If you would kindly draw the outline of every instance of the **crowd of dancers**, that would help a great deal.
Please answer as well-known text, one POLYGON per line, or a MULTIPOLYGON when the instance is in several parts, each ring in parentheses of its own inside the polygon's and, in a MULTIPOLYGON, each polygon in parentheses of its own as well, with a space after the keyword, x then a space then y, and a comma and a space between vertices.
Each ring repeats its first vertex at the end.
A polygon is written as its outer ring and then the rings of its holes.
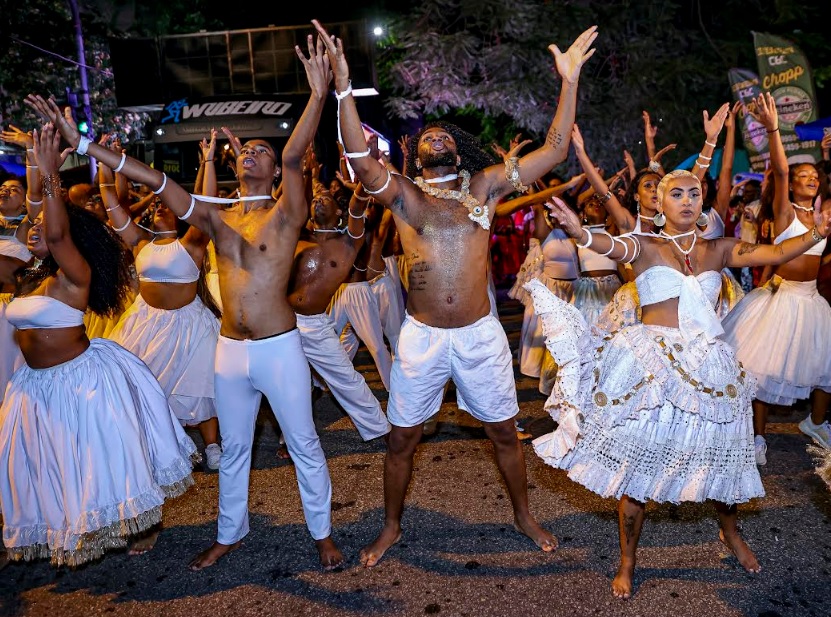
POLYGON ((566 51, 550 46, 561 87, 555 116, 542 146, 520 157, 527 142, 514 143, 499 165, 461 128, 437 121, 402 142, 405 163, 399 171, 364 133, 355 107, 343 43, 314 21, 317 32, 297 54, 309 80, 310 99, 281 154, 266 139, 241 142, 226 128, 239 186, 235 196, 217 196, 217 131, 201 141, 199 175, 193 193, 127 154, 107 135, 94 144, 52 100, 31 94, 25 101, 46 123, 30 133, 10 127, 1 138, 26 149, 26 178, 8 178, 0 189, 0 493, 5 551, 11 560, 49 558, 55 564, 80 565, 120 546, 138 554, 152 549, 161 527, 161 504, 189 489, 198 449, 182 427, 198 426, 207 467, 220 471, 217 539, 189 563, 193 571, 211 566, 248 534, 248 484, 256 416, 266 395, 294 464, 307 527, 326 570, 345 561, 332 536, 330 476, 311 413, 313 387, 328 388, 365 440, 385 439, 384 518, 381 533, 359 554, 362 565, 373 567, 402 536, 401 521, 416 448, 453 380, 459 407, 482 422, 513 505, 515 527, 545 552, 556 550, 557 540, 529 511, 524 448, 518 437, 513 357, 497 315, 490 263, 491 227, 496 217, 528 216, 532 238, 510 295, 525 304, 519 352, 520 372, 538 379, 557 429, 532 442, 538 456, 590 490, 618 500, 621 561, 611 589, 617 597, 629 597, 646 502, 714 501, 720 538, 749 573, 761 567, 738 530, 736 505, 765 495, 757 465, 765 465, 767 408, 810 398, 811 412, 798 426, 817 443, 821 472, 829 479, 831 432, 825 418, 831 392, 831 309, 816 285, 831 226, 831 201, 822 165, 788 164, 779 134, 778 114, 771 95, 760 96, 749 109, 768 132, 772 164, 762 186, 731 184, 737 105, 704 115, 704 144, 692 171, 664 171, 652 127, 645 113, 649 166, 639 171, 633 161, 607 181, 593 164, 575 120, 580 68, 592 55, 597 28, 588 28, 566 51), (328 185, 312 148, 325 100, 334 87, 344 167, 328 185), (58 172, 71 150, 98 160, 97 188, 79 208, 58 172), (352 363, 360 339, 368 347, 389 397, 385 411, 352 363), (571 144, 585 173, 548 187, 541 180, 567 157, 571 144), (717 185, 707 171, 722 131, 727 135, 717 185), (132 197, 129 180, 150 189, 132 197), (761 187, 760 208, 750 202, 761 187))

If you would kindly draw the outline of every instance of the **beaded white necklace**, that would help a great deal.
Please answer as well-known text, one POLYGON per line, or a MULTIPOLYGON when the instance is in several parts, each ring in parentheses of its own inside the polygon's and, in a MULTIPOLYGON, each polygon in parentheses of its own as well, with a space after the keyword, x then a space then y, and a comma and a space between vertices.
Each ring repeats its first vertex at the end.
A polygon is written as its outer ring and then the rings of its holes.
POLYGON ((671 240, 675 246, 684 256, 684 262, 691 274, 693 270, 689 256, 695 246, 697 238, 697 235, 695 230, 675 235, 669 235, 662 230, 659 234, 660 237, 671 240), (676 239, 679 238, 687 237, 692 236, 692 242, 688 250, 683 249, 677 241, 676 239))
POLYGON ((459 202, 467 208, 469 212, 469 218, 486 230, 490 230, 489 214, 488 205, 483 205, 474 197, 470 195, 469 188, 471 175, 465 170, 460 170, 459 175, 462 179, 462 183, 459 190, 449 189, 442 189, 434 187, 428 185, 424 178, 418 175, 414 180, 415 183, 424 193, 440 199, 454 200, 459 202))
POLYGON ((813 206, 809 207, 804 207, 797 204, 791 201, 791 205, 795 208, 802 211, 812 213, 814 212, 814 208, 813 206))

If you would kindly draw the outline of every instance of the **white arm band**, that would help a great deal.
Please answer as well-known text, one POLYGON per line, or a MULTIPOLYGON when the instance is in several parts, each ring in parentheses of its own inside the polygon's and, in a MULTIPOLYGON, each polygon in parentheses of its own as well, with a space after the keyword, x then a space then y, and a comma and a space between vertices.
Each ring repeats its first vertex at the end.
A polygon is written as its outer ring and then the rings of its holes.
POLYGON ((112 170, 116 173, 120 172, 126 163, 127 157, 126 153, 122 153, 121 158, 119 165, 115 168, 112 170))
POLYGON ((159 195, 163 192, 166 186, 167 180, 167 176, 163 172, 163 181, 161 185, 158 190, 153 191, 154 194, 159 195))
POLYGON ((389 170, 387 170, 388 177, 386 181, 383 186, 379 189, 375 190, 371 190, 364 185, 364 191, 368 194, 372 195, 376 195, 381 193, 389 187, 391 180, 391 174, 389 170))
POLYGON ((194 210, 196 201, 194 196, 192 195, 191 194, 191 199, 190 206, 186 213, 183 216, 177 217, 181 220, 187 220, 192 214, 194 210))
POLYGON ((122 226, 118 228, 112 228, 117 232, 122 232, 127 229, 127 228, 130 224, 132 222, 129 216, 129 214, 127 218, 127 219, 123 226, 122 226))
POLYGON ((81 135, 78 146, 76 148, 76 152, 81 155, 87 155, 88 146, 91 144, 91 140, 81 135))

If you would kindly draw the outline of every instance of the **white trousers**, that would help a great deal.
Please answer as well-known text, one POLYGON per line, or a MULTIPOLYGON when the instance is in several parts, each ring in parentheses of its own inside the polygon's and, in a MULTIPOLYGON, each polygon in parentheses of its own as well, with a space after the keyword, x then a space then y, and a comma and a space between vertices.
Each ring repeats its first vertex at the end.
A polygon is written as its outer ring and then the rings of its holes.
POLYGON ((355 369, 336 333, 334 322, 329 315, 322 313, 317 315, 296 315, 303 350, 310 365, 327 384, 332 394, 352 420, 363 440, 367 441, 388 433, 391 427, 383 413, 379 402, 372 393, 365 380, 355 369))
POLYGON ((357 352, 357 338, 363 341, 374 360, 384 387, 389 391, 390 375, 392 364, 392 357, 384 341, 379 307, 368 282, 356 282, 342 285, 334 300, 330 314, 334 322, 336 333, 342 333, 347 323, 351 324, 354 333, 344 333, 340 340, 351 360, 357 352))
POLYGON ((400 284, 395 277, 391 275, 388 267, 386 272, 370 282, 370 288, 375 298, 379 308, 379 313, 383 332, 390 344, 390 348, 394 357, 405 312, 402 292, 400 284))
POLYGON ((301 500, 308 529, 315 540, 327 538, 331 532, 331 483, 326 461, 312 417, 309 367, 302 348, 300 333, 295 330, 262 340, 235 340, 220 336, 217 345, 215 368, 215 393, 222 444, 222 452, 219 475, 219 509, 217 542, 227 545, 234 544, 249 532, 248 509, 249 480, 255 424, 262 397, 265 393, 285 438, 286 444, 295 466, 301 500))

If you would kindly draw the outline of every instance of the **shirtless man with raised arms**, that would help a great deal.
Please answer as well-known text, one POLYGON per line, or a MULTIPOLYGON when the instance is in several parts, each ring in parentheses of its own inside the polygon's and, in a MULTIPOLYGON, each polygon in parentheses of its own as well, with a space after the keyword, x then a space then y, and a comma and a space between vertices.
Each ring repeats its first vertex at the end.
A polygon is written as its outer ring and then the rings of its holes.
MULTIPOLYGON (((62 135, 79 153, 91 155, 132 180, 154 187, 169 210, 210 236, 216 245, 221 299, 224 307, 215 365, 215 390, 223 449, 220 468, 218 533, 216 543, 192 559, 191 569, 198 570, 211 565, 238 545, 248 531, 248 493, 253 433, 262 395, 266 395, 284 434, 295 465, 307 527, 315 541, 322 566, 329 570, 340 565, 344 559, 331 537, 331 484, 327 465, 312 418, 309 369, 302 349, 294 311, 286 299, 296 244, 307 217, 303 183, 286 179, 281 198, 276 203, 271 197, 273 181, 279 173, 277 155, 269 142, 253 139, 244 144, 236 160, 241 199, 223 209, 197 200, 159 171, 83 139, 72 122, 62 115, 54 100, 30 95, 26 102, 58 127, 62 135)), ((304 64, 311 88, 311 97, 283 152, 284 166, 300 161, 316 130, 325 99, 329 77, 328 61, 319 42, 316 49, 309 35, 309 59, 296 49, 304 64)))
POLYGON ((591 56, 597 28, 588 28, 564 54, 552 44, 551 48, 562 83, 559 106, 543 147, 519 159, 509 159, 504 167, 470 164, 476 157, 458 142, 471 137, 452 125, 429 126, 416 137, 408 159, 415 181, 391 173, 370 155, 351 92, 348 67, 341 41, 329 35, 317 21, 313 21, 327 48, 334 74, 345 153, 367 191, 392 212, 411 269, 407 316, 401 331, 391 376, 390 396, 387 411, 392 427, 385 463, 385 524, 377 539, 361 551, 361 562, 373 567, 401 536, 401 519, 407 486, 410 480, 415 449, 421 437, 423 423, 439 409, 446 380, 453 379, 471 414, 481 421, 494 446, 498 467, 508 488, 514 511, 516 528, 546 552, 556 549, 556 539, 539 525, 528 508, 526 472, 523 451, 517 438, 513 419, 518 410, 512 364, 507 338, 497 318, 491 315, 487 291, 488 231, 499 199, 533 182, 566 158, 575 114, 577 82, 581 67, 591 56))

